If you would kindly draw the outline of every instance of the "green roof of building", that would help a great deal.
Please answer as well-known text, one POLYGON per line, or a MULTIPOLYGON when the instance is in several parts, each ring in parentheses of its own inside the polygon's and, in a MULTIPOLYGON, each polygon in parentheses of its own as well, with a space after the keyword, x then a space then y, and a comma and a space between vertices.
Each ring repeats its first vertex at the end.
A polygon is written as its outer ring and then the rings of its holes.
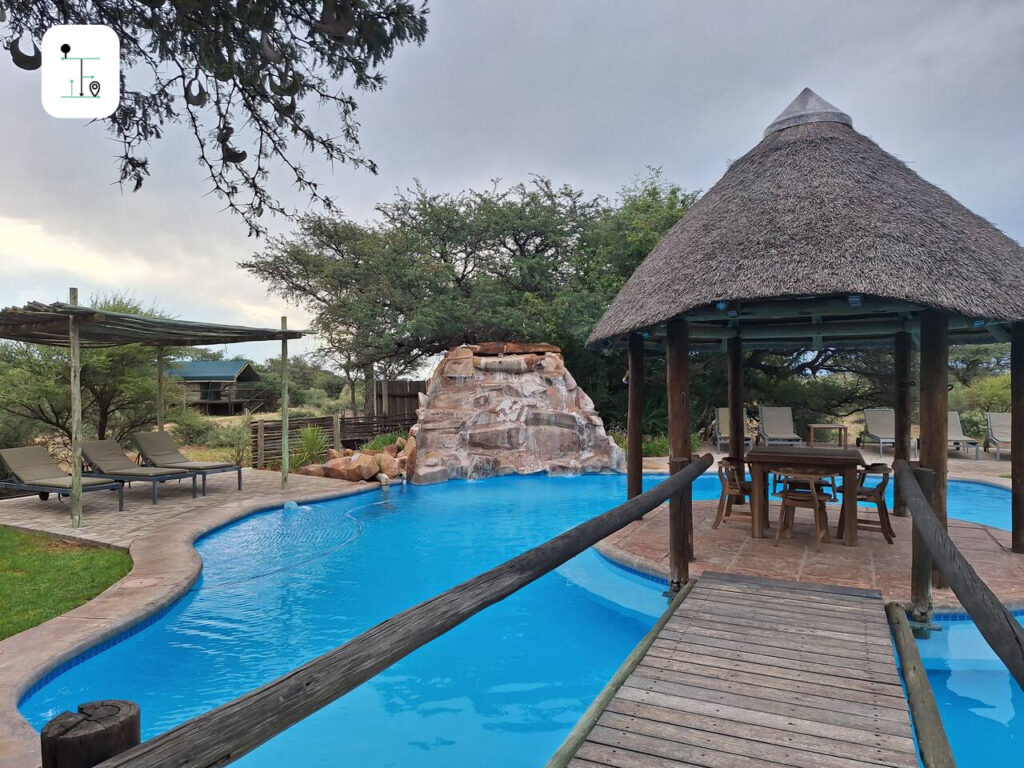
POLYGON ((245 368, 252 365, 248 360, 218 360, 216 361, 188 361, 176 362, 168 366, 170 374, 187 381, 235 381, 245 368))

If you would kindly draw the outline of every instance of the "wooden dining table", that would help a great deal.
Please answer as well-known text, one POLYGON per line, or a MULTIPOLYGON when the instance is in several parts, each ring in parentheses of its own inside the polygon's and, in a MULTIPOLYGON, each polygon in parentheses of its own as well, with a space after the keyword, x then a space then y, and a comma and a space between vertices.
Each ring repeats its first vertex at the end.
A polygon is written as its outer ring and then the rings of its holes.
MULTIPOLYGON (((768 521, 769 489, 768 477, 771 472, 789 472, 827 476, 842 476, 844 490, 842 502, 846 520, 857 520, 857 503, 858 471, 865 463, 860 451, 852 449, 784 446, 758 446, 749 450, 744 457, 749 466, 752 481, 751 500, 752 538, 765 538, 768 521)), ((843 544, 854 547, 857 543, 857 524, 845 525, 843 544)))

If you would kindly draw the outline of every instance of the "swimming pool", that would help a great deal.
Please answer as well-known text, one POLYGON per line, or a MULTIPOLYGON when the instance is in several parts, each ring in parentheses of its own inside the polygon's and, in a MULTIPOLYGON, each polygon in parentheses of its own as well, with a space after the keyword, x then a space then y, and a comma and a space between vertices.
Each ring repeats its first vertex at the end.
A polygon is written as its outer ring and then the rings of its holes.
MULTIPOLYGON (((98 698, 125 698, 139 703, 146 739, 258 686, 340 644, 386 618, 541 543, 624 499, 625 480, 617 475, 576 478, 529 476, 421 487, 404 486, 289 510, 280 509, 252 515, 198 541, 204 573, 191 592, 151 625, 65 671, 22 700, 21 711, 37 729, 58 712, 98 698)), ((318 765, 403 766, 518 766, 543 764, 624 659, 665 608, 664 586, 614 566, 593 552, 588 552, 473 618, 240 760, 242 766, 318 765)), ((709 493, 717 478, 707 477, 698 482, 709 493)))
MULTIPOLYGON (((340 644, 399 611, 447 589, 617 504, 626 496, 624 476, 547 477, 537 475, 422 487, 404 486, 295 509, 279 509, 255 514, 202 538, 196 545, 204 561, 204 573, 189 594, 143 630, 124 638, 36 688, 21 702, 21 711, 37 729, 59 712, 91 699, 124 698, 140 703, 146 739, 258 686, 340 644)), ((516 766, 544 764, 616 668, 665 608, 664 586, 616 567, 592 552, 587 552, 424 647, 343 698, 286 731, 238 762, 245 766, 351 764, 401 766, 516 766)), ((950 482, 949 514, 1007 528, 1009 517, 1008 491, 984 485, 950 482)), ((695 499, 717 499, 721 488, 716 475, 705 475, 694 482, 695 499)), ((646 476, 645 488, 665 477, 646 476)))

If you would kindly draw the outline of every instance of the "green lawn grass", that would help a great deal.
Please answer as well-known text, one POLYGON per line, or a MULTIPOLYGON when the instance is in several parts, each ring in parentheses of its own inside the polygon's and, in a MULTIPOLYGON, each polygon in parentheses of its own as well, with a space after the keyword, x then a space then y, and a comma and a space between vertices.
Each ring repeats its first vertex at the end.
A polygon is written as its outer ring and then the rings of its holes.
POLYGON ((127 552, 62 542, 42 535, 0 527, 0 640, 59 615, 84 603, 127 574, 133 565, 127 552))

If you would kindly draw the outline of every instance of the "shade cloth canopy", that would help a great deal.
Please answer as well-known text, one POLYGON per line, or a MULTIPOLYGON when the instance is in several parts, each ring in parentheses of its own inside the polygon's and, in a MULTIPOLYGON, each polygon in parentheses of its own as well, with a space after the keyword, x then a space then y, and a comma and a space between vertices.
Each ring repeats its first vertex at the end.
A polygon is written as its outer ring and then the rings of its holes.
POLYGON ((30 343, 57 346, 69 346, 68 324, 71 317, 78 318, 80 346, 98 348, 130 344, 139 344, 155 346, 195 346, 271 340, 297 339, 304 335, 304 331, 245 327, 149 317, 101 310, 60 302, 48 304, 32 302, 22 307, 10 307, 0 311, 0 338, 30 343))

